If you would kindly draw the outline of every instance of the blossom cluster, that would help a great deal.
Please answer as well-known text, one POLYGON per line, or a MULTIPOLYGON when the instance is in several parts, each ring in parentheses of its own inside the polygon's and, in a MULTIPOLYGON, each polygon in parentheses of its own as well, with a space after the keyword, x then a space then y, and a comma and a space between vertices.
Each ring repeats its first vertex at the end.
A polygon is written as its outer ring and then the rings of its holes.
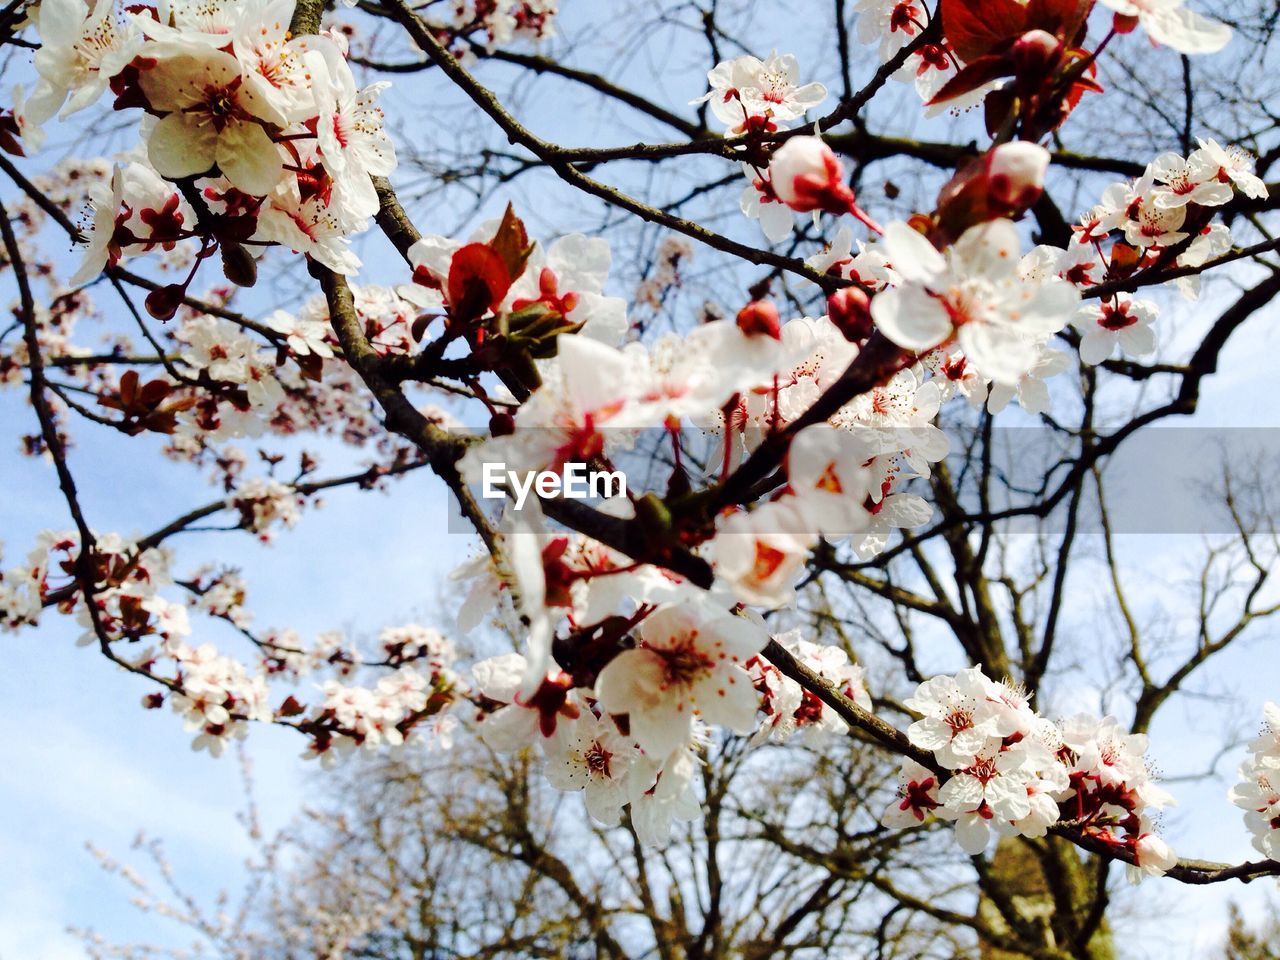
MULTIPOLYGON (((243 738, 247 733, 247 723, 272 720, 273 712, 268 702, 268 690, 265 678, 260 675, 250 675, 243 664, 234 658, 221 653, 209 642, 194 648, 181 640, 169 640, 162 647, 163 655, 175 665, 174 691, 170 697, 170 706, 183 718, 185 730, 196 733, 192 749, 206 749, 215 756, 220 755, 230 740, 243 738)), ((158 695, 152 694, 143 701, 149 706, 158 706, 158 695)))
POLYGON ((1155 783, 1146 758, 1146 735, 1126 733, 1115 719, 1081 715, 1054 723, 1036 713, 1025 694, 1010 684, 992 681, 976 666, 952 676, 943 675, 926 680, 903 705, 923 716, 906 730, 911 745, 933 755, 935 770, 908 758, 901 768, 899 794, 881 818, 886 826, 901 828, 917 825, 932 815, 953 823, 957 841, 968 854, 980 854, 995 836, 1043 837, 1057 825, 1068 826, 1131 857, 1130 879, 1166 873, 1177 861, 1176 855, 1155 832, 1151 814, 1174 801, 1155 783))
MULTIPOLYGON (((616 824, 626 805, 642 843, 664 843, 674 822, 695 819, 701 812, 694 786, 698 754, 708 741, 711 725, 762 740, 783 740, 800 728, 813 734, 848 730, 843 721, 757 654, 770 637, 761 624, 692 598, 643 613, 634 645, 617 653, 589 684, 557 667, 534 673, 523 653, 511 653, 481 661, 471 669, 479 692, 479 734, 495 749, 506 752, 537 746, 544 758, 544 774, 557 789, 583 792, 588 812, 602 824, 616 824)), ((869 709, 861 672, 840 648, 815 645, 794 634, 777 638, 800 659, 869 709)))
POLYGON ((1249 744, 1250 756, 1240 769, 1241 781, 1230 790, 1230 798, 1234 804, 1244 810, 1244 823, 1253 837, 1253 846, 1265 856, 1280 863, 1280 704, 1268 703, 1264 707, 1266 721, 1263 732, 1249 744))
MULTIPOLYGON (((764 658, 757 656, 746 663, 760 698, 761 723, 753 739, 757 743, 768 741, 783 742, 799 732, 807 743, 815 743, 829 735, 840 735, 849 732, 848 724, 814 692, 803 687, 764 658)), ((850 661, 847 651, 837 646, 816 644, 803 638, 797 629, 773 637, 777 642, 841 695, 865 711, 872 712, 873 705, 865 683, 865 672, 861 666, 850 661)))
POLYGON ((476 31, 482 33, 485 39, 484 46, 490 50, 518 39, 538 41, 554 35, 554 26, 559 0, 451 0, 452 16, 450 31, 460 41, 476 31))
MULTIPOLYGON (((860 43, 877 45, 881 61, 887 63, 899 55, 907 45, 916 45, 893 76, 900 81, 913 83, 922 101, 928 105, 927 116, 948 108, 958 112, 981 103, 987 94, 1004 86, 1002 79, 987 79, 943 100, 938 95, 986 52, 968 49, 972 43, 962 29, 972 20, 982 23, 983 0, 959 0, 951 5, 950 14, 957 21, 953 24, 943 23, 944 31, 921 44, 920 39, 938 14, 922 0, 857 0, 854 9, 858 16, 856 33, 860 43), (966 43, 958 43, 956 36, 966 35, 966 43)), ((1114 33, 1130 33, 1140 24, 1152 41, 1184 54, 1215 53, 1228 43, 1233 32, 1227 25, 1203 16, 1185 7, 1182 0, 1160 0, 1151 3, 1134 0, 1101 0, 1115 12, 1114 33)), ((993 33, 989 22, 974 32, 980 35, 993 33)), ((1001 12, 993 15, 988 9, 985 16, 998 18, 1009 10, 1002 5, 1001 12)), ((1035 46, 1036 40, 1024 41, 1024 48, 1035 46)), ((1025 0, 1015 0, 1020 7, 1029 7, 1025 0)), ((1090 5, 1075 5, 1087 12, 1090 5)), ((1044 9, 1052 9, 1053 4, 1043 4, 1044 9)))
MULTIPOLYGON (((110 88, 117 110, 142 109, 141 148, 123 156, 108 183, 92 192, 93 233, 77 283, 126 258, 198 238, 197 265, 220 247, 229 277, 251 283, 254 267, 246 247, 277 244, 307 254, 339 273, 354 273, 360 262, 348 247, 348 237, 364 230, 379 204, 370 176, 389 175, 396 165, 394 148, 384 129, 377 98, 385 83, 357 89, 341 32, 300 38, 290 34, 294 0, 200 3, 178 0, 151 8, 124 7, 113 0, 51 0, 40 5, 33 21, 42 43, 33 60, 39 79, 28 94, 18 91, 16 113, 24 142, 38 148, 46 121, 90 107, 110 88)), ((190 277, 149 298, 148 306, 156 316, 170 317, 190 282, 190 277)))
MULTIPOLYGON (((24 564, 0 571, 0 630, 15 632, 21 627, 35 625, 40 618, 46 586, 48 548, 40 545, 29 554, 24 564)), ((0 543, 0 561, 3 561, 3 545, 0 543)))
MULTIPOLYGON (((462 241, 428 234, 408 248, 406 282, 394 287, 350 285, 355 324, 390 381, 432 383, 434 359, 488 417, 488 432, 457 461, 464 481, 479 483, 493 461, 518 477, 582 461, 609 467, 646 435, 671 446, 665 487, 633 488, 599 506, 597 521, 640 533, 648 551, 629 556, 585 533, 555 530, 535 502, 501 515, 491 553, 456 571, 468 591, 457 621, 462 634, 496 613, 522 648, 473 665, 473 686, 460 679, 452 641, 418 623, 382 629, 366 657, 337 630, 306 642, 292 629, 255 631, 238 571, 206 569, 176 581, 164 546, 104 533, 87 556, 76 534, 44 533, 25 563, 0 572, 0 626, 13 631, 57 603, 116 664, 159 681, 146 706, 172 705, 200 747, 218 754, 254 720, 289 724, 308 737, 307 755, 328 764, 364 749, 401 746, 429 726, 442 744, 467 712, 496 750, 538 749, 554 786, 583 794, 600 823, 617 823, 625 806, 643 842, 661 843, 675 822, 698 816, 697 757, 719 727, 760 744, 846 732, 851 718, 874 707, 862 669, 844 649, 766 630, 763 612, 787 608, 821 540, 868 560, 934 513, 915 488, 950 452, 938 415, 957 396, 996 413, 1014 398, 1032 414, 1050 410, 1049 379, 1071 365, 1052 342, 1077 340, 1084 363, 1153 352, 1155 304, 1126 293, 1082 305, 1098 285, 1208 264, 1231 249, 1231 233, 1212 216, 1237 196, 1266 197, 1249 156, 1204 139, 1190 156, 1161 155, 1135 180, 1110 186, 1064 247, 1025 248, 1017 222, 1042 194, 1051 154, 1038 144, 1095 82, 1083 40, 1015 21, 984 50, 952 22, 920 46, 933 14, 918 0, 858 0, 859 33, 888 62, 916 43, 900 69, 934 111, 980 103, 1013 134, 960 168, 931 211, 881 225, 861 208, 836 153, 798 126, 827 96, 791 55, 741 56, 714 66, 702 104, 722 125, 747 181, 739 204, 774 243, 790 234, 797 215, 852 217, 868 231, 864 242, 847 222, 800 270, 826 289, 825 313, 784 319, 760 283, 739 311, 643 343, 622 299, 609 295, 609 242, 576 233, 539 245, 511 209, 462 241), (242 661, 192 637, 191 613, 227 623, 254 646, 256 660, 242 661), (768 659, 775 642, 847 701, 842 714, 768 659), (818 419, 813 405, 854 370, 870 385, 818 419), (736 469, 760 452, 779 451, 755 487, 729 495, 736 469), (317 695, 275 698, 272 682, 296 683, 324 668, 317 695), (707 569, 706 589, 662 564, 678 554, 707 569), (1041 68, 1013 98, 1005 89, 1012 60, 1041 68), (1069 75, 1069 91, 1041 118, 1030 106, 1069 75), (714 446, 710 457, 693 456, 693 435, 714 446)), ((87 108, 110 90, 115 111, 140 111, 139 144, 112 163, 63 168, 46 186, 54 209, 69 211, 80 183, 91 200, 92 229, 81 269, 28 319, 34 343, 63 361, 90 357, 71 332, 96 310, 81 285, 128 258, 152 253, 176 281, 155 286, 146 308, 171 325, 153 339, 153 380, 100 360, 69 364, 49 390, 59 418, 86 392, 108 413, 89 417, 126 434, 163 433, 168 456, 209 467, 220 492, 212 506, 264 541, 299 521, 316 460, 304 450, 290 482, 277 455, 259 449, 264 475, 235 440, 314 433, 378 452, 362 486, 418 459, 380 423, 374 398, 346 357, 323 295, 255 319, 233 313, 229 286, 194 301, 189 291, 200 264, 219 253, 228 281, 252 284, 260 248, 283 245, 345 276, 360 268, 349 242, 380 208, 374 181, 397 165, 378 102, 384 84, 357 89, 342 29, 295 37, 293 0, 166 0, 153 8, 100 0, 43 0, 34 13, 36 86, 16 96, 15 120, 26 145, 38 148, 46 122, 87 108)), ((1044 719, 1023 692, 973 669, 924 681, 904 706, 919 715, 886 826, 909 827, 933 816, 952 823, 962 849, 976 855, 996 836, 1072 831, 1132 862, 1135 875, 1165 873, 1178 862, 1152 824, 1169 797, 1153 782, 1144 736, 1125 733, 1114 718, 1044 719)), ((555 0, 456 0, 445 28, 460 53, 551 33, 555 0)), ((1105 1, 1117 14, 1105 43, 1141 24, 1153 39, 1187 53, 1225 44, 1224 28, 1168 2, 1105 1)), ((1257 741, 1234 795, 1262 852, 1278 857, 1280 743, 1273 729, 1257 741)), ((636 298, 655 313, 680 281, 689 243, 666 239, 636 298)), ((33 365, 26 340, 0 349, 0 384, 23 385, 33 365)), ((21 207, 17 220, 27 241, 49 211, 21 207)), ((121 335, 106 345, 121 360, 133 343, 121 335)), ((422 408, 432 425, 452 424, 451 413, 422 408)), ((1050 5, 1010 3, 1036 17, 1050 5)), ((1176 278, 1191 297, 1198 278, 1176 278)))
MULTIPOLYGON (((1072 243, 1065 249, 1037 247, 1042 271, 1053 272, 1082 288, 1108 280, 1122 278, 1146 266, 1165 261, 1173 250, 1177 267, 1199 268, 1232 250, 1230 227, 1212 220, 1213 209, 1231 202, 1237 192, 1253 200, 1267 197, 1267 187, 1254 172, 1254 159, 1238 148, 1224 148, 1215 141, 1199 139, 1199 148, 1186 157, 1166 152, 1149 164, 1140 178, 1111 185, 1104 192, 1100 203, 1083 215, 1075 227, 1072 243)), ((1082 307, 1073 322, 1080 334, 1080 356, 1088 364, 1104 362, 1118 348, 1127 356, 1143 356, 1154 352, 1157 342, 1152 325, 1159 311, 1153 301, 1119 293, 1082 307)), ((1184 296, 1193 299, 1199 295, 1200 274, 1189 274, 1174 281, 1184 296)))

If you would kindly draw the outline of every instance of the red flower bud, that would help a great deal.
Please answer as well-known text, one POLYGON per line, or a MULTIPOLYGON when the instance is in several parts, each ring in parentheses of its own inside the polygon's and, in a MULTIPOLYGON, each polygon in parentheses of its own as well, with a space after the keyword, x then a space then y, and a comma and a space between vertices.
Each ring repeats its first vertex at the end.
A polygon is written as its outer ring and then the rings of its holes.
POLYGON ((153 291, 146 296, 144 303, 147 311, 154 318, 163 322, 172 319, 181 304, 186 291, 182 285, 176 284, 169 284, 153 291))
POLYGON ((496 437, 512 435, 515 431, 515 421, 513 415, 503 412, 493 414, 490 420, 489 427, 492 436, 496 437))
POLYGON ((775 305, 769 301, 753 300, 740 310, 736 318, 737 325, 747 336, 766 335, 776 339, 781 339, 781 325, 779 313, 775 305))
POLYGON ((1127 34, 1132 32, 1138 27, 1140 20, 1138 16, 1134 15, 1124 15, 1116 12, 1113 19, 1114 28, 1117 34, 1127 34))
POLYGON ((1016 141, 998 146, 988 154, 986 169, 988 192, 994 203, 1016 210, 1025 209, 1035 203, 1043 191, 1045 173, 1050 159, 1048 152, 1039 145, 1024 141, 1016 141))
POLYGON ((828 296, 827 309, 830 320, 850 342, 859 342, 864 340, 871 334, 872 320, 870 309, 870 298, 862 289, 855 287, 845 287, 828 296))

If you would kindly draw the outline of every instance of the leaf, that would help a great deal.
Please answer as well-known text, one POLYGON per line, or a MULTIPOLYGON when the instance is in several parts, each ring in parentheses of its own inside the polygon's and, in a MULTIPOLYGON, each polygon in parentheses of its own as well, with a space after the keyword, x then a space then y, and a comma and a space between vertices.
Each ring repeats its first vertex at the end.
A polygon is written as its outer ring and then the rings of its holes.
POLYGON ((489 245, 502 261, 512 281, 522 275, 534 245, 529 242, 526 229, 522 221, 515 214, 513 207, 509 202, 496 234, 489 245))
POLYGON ((323 358, 316 354, 294 356, 301 373, 305 379, 315 382, 321 382, 322 376, 323 358))
POLYGON ((1054 34, 1065 42, 1071 43, 1084 24, 1094 4, 1094 0, 1030 0, 1027 9, 1027 29, 1042 29, 1054 34))
POLYGON ((139 397, 141 404, 148 409, 154 409, 167 398, 172 389, 172 385, 164 380, 156 379, 148 382, 142 387, 139 397))
POLYGON ((948 81, 928 103, 928 105, 940 104, 968 93, 999 77, 1014 75, 1014 68, 1007 56, 993 55, 983 55, 970 62, 948 81))
POLYGON ((126 410, 134 406, 138 391, 139 376, 137 371, 130 370, 122 375, 120 382, 119 396, 123 406, 126 410))
POLYGON ((447 293, 452 320, 469 323, 500 305, 511 285, 512 278, 501 256, 487 244, 473 243, 460 247, 451 260, 447 284, 447 293))
POLYGON ((1022 35, 1027 30, 1028 10, 1015 0, 941 0, 939 9, 942 19, 944 36, 959 57, 967 63, 1022 35))
POLYGON ((257 265, 252 255, 239 243, 223 240, 219 248, 225 275, 232 283, 242 287, 251 287, 255 285, 257 278, 257 265))

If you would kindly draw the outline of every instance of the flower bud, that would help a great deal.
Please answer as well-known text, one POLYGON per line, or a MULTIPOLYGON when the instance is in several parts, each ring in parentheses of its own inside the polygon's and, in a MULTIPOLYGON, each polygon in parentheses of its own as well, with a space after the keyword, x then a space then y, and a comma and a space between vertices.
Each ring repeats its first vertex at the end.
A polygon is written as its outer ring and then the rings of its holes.
POLYGON ((849 342, 861 342, 870 335, 872 327, 872 318, 870 308, 870 297, 859 287, 847 287, 839 290, 829 296, 827 300, 828 317, 849 342))
POLYGON ((1113 25, 1114 29, 1117 34, 1124 35, 1133 32, 1138 26, 1141 20, 1137 15, 1123 14, 1116 12, 1113 18, 1113 25))
POLYGON ((781 324, 778 310, 773 303, 763 300, 753 300, 741 309, 737 315, 736 322, 743 333, 749 336, 766 335, 775 339, 781 339, 781 324))
POLYGON ((804 136, 790 138, 773 155, 770 165, 770 179, 774 192, 783 203, 800 213, 818 210, 835 214, 848 213, 854 202, 854 194, 844 182, 844 168, 829 147, 819 137, 804 136))
POLYGON ((1050 159, 1048 151, 1036 144, 1024 141, 1016 141, 998 146, 988 154, 986 174, 990 196, 998 204, 1014 209, 1025 209, 1034 203, 1043 192, 1044 178, 1050 159))
POLYGON ((510 413, 504 412, 493 413, 490 420, 489 427, 491 435, 495 437, 507 436, 515 433, 515 419, 510 413))
POLYGON ((144 301, 145 308, 152 317, 163 322, 172 319, 181 304, 186 292, 185 287, 176 283, 157 288, 147 295, 144 301))
POLYGON ((1021 36, 1011 47, 1011 56, 1019 77, 1029 74, 1040 77, 1048 73, 1050 66, 1059 58, 1063 45, 1061 41, 1052 34, 1044 30, 1037 29, 1029 31, 1021 36))

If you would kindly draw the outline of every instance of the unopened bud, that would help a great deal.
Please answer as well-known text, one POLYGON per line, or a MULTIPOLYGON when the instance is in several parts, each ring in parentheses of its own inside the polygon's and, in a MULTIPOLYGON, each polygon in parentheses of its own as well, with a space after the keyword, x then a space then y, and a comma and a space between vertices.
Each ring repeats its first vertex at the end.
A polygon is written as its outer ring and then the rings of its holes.
POLYGON ((986 170, 989 194, 996 203, 1012 209, 1024 209, 1034 204, 1043 191, 1045 173, 1051 160, 1048 151, 1039 145, 1025 141, 1016 141, 998 146, 988 154, 986 170))
POLYGON ((775 339, 781 339, 781 324, 778 310, 772 302, 763 300, 753 300, 741 309, 737 315, 736 322, 739 328, 749 336, 766 335, 775 339))
POLYGON ((770 179, 774 192, 781 201, 798 212, 809 212, 815 210, 838 214, 848 212, 854 198, 852 192, 844 182, 844 169, 831 149, 818 137, 799 136, 787 140, 773 155, 770 165, 770 179))
POLYGON ((1131 33, 1138 27, 1140 20, 1137 15, 1128 15, 1116 13, 1113 19, 1113 26, 1116 33, 1121 35, 1131 33))
POLYGON ((169 284, 153 291, 146 296, 144 304, 149 314, 156 319, 163 322, 172 319, 181 303, 185 293, 185 288, 178 284, 169 284))
POLYGON ((1018 76, 1029 74, 1040 76, 1047 72, 1050 66, 1061 54, 1062 42, 1052 34, 1044 30, 1036 29, 1023 34, 1012 46, 1011 54, 1018 76))
POLYGON ((849 342, 861 342, 871 334, 872 320, 869 296, 859 287, 847 287, 839 290, 829 296, 827 300, 828 315, 831 321, 849 342))
POLYGON ((510 413, 500 412, 492 415, 489 425, 491 435, 495 437, 507 436, 515 433, 515 419, 510 413))

